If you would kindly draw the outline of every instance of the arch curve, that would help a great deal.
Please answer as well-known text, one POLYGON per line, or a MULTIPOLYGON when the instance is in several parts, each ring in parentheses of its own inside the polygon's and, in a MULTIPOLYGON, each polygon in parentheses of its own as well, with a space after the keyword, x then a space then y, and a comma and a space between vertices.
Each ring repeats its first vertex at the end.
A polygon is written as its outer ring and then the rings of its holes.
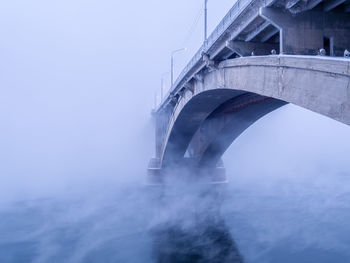
POLYGON ((287 103, 294 104, 350 125, 350 63, 348 59, 311 56, 295 56, 280 55, 276 56, 247 57, 229 60, 220 63, 217 70, 206 73, 201 80, 192 80, 193 91, 182 91, 181 97, 173 109, 162 144, 162 150, 159 157, 162 167, 166 167, 172 164, 179 164, 184 158, 184 153, 188 150, 198 166, 213 165, 221 156, 234 139, 259 118, 287 103), (227 112, 229 108, 232 112, 227 112))

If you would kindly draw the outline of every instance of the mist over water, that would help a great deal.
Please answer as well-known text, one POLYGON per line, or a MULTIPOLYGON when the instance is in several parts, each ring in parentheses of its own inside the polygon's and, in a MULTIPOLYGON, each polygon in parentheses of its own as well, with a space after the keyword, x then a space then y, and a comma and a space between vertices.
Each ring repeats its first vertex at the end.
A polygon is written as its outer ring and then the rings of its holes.
POLYGON ((224 158, 228 174, 229 183, 221 185, 209 185, 174 181, 171 185, 153 187, 134 182, 125 182, 111 186, 99 185, 78 193, 70 192, 56 197, 29 199, 3 204, 0 211, 0 262, 7 262, 277 262, 347 262, 350 258, 348 246, 350 239, 350 182, 347 152, 349 142, 336 140, 350 132, 348 127, 293 106, 287 106, 261 120, 234 142, 224 158), (325 130, 331 124, 333 137, 321 135, 316 138, 309 135, 315 133, 315 127, 325 130), (303 148, 302 156, 290 160, 290 153, 303 148), (304 135, 299 136, 299 127, 287 134, 287 129, 298 124, 304 135), (284 123, 283 128, 273 129, 270 123, 284 123), (292 146, 284 137, 288 135, 290 141, 297 135, 298 139, 292 146), (336 161, 328 156, 338 154, 336 161), (258 131, 260 138, 253 139, 258 131), (321 152, 317 145, 326 150, 321 152))
POLYGON ((228 262, 243 262, 240 253, 221 212, 221 208, 225 193, 225 186, 218 184, 204 184, 180 182, 163 187, 156 199, 158 206, 156 213, 152 221, 151 230, 151 234, 153 238, 153 248, 154 262, 228 262))
POLYGON ((184 187, 182 183, 179 189, 177 186, 164 187, 134 186, 129 187, 125 185, 115 192, 103 192, 86 196, 52 199, 41 199, 20 201, 13 203, 7 208, 2 208, 0 213, 1 219, 0 258, 1 262, 176 262, 242 262, 238 250, 227 226, 222 217, 220 209, 224 193, 222 187, 197 185, 184 187))
POLYGON ((1 210, 0 262, 150 262, 148 250, 151 243, 147 234, 147 224, 150 218, 149 211, 142 188, 131 188, 124 185, 123 189, 113 192, 100 190, 100 194, 92 194, 88 196, 72 197, 53 199, 39 199, 14 203, 9 208, 1 210))
POLYGON ((231 180, 228 200, 223 208, 228 223, 247 262, 347 262, 350 258, 349 248, 350 220, 350 165, 349 161, 350 129, 346 125, 342 124, 292 105, 287 105, 256 123, 252 129, 248 130, 233 143, 223 158, 231 180))
MULTIPOLYGON (((175 73, 178 73, 202 42, 202 28, 198 23, 188 42, 181 43, 203 1, 83 1, 10 0, 2 3, 0 10, 0 154, 0 263, 85 262, 245 262, 249 263, 314 262, 320 263, 350 262, 350 161, 350 129, 345 125, 291 105, 286 106, 268 115, 252 126, 235 141, 223 158, 229 181, 226 185, 189 184, 186 180, 162 187, 145 186, 147 164, 154 151, 154 129, 151 114, 155 90, 159 88, 161 73, 169 70, 170 51, 187 46, 189 51, 175 57, 175 73)), ((209 31, 214 28, 232 5, 230 0, 209 1, 209 31)))

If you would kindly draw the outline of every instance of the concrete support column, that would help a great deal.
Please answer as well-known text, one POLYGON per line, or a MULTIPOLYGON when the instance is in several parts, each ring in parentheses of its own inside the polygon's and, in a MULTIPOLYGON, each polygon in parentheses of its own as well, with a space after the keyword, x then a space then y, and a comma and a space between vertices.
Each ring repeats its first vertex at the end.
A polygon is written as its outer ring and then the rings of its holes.
POLYGON ((350 13, 325 13, 324 22, 324 36, 330 40, 330 45, 333 49, 333 56, 344 56, 344 49, 350 50, 350 13))
POLYGON ((323 48, 328 51, 328 55, 343 56, 344 50, 350 48, 350 14, 346 13, 338 13, 314 11, 308 11, 297 14, 292 14, 285 10, 275 8, 265 7, 260 9, 259 15, 275 26, 280 29, 280 53, 285 54, 314 55, 318 53, 319 49, 323 48))
POLYGON ((164 113, 155 113, 154 117, 155 119, 155 157, 150 159, 148 166, 146 183, 151 184, 157 184, 161 183, 162 179, 162 172, 160 160, 162 151, 164 137, 165 119, 164 113))
POLYGON ((260 9, 259 15, 275 26, 280 29, 280 54, 289 54, 312 55, 317 54, 318 49, 323 48, 323 16, 318 12, 305 12, 295 15, 290 14, 287 10, 282 10, 275 8, 265 7, 260 9))
POLYGON ((156 143, 155 152, 155 157, 159 159, 161 158, 163 146, 169 122, 172 114, 173 108, 170 104, 164 108, 161 112, 158 112, 154 114, 155 124, 155 145, 156 143))
POLYGON ((156 144, 155 154, 156 158, 160 158, 161 154, 162 142, 164 136, 163 135, 163 126, 164 126, 161 119, 159 115, 154 118, 156 118, 155 129, 155 146, 156 144))
POLYGON ((183 159, 180 165, 163 168, 160 167, 159 159, 155 158, 151 158, 148 166, 146 184, 163 184, 170 180, 176 180, 193 181, 205 183, 224 183, 227 181, 225 169, 221 160, 219 162, 216 166, 212 167, 196 167, 195 162, 192 162, 191 158, 183 158, 183 159))

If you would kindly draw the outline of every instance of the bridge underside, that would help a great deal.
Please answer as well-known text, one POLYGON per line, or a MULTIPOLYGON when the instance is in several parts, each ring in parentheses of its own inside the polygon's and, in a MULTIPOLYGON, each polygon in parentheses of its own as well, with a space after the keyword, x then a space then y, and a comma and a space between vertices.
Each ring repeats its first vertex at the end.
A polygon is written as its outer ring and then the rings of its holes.
POLYGON ((245 93, 227 101, 220 106, 203 121, 193 137, 187 150, 189 155, 194 159, 197 166, 208 168, 216 167, 217 163, 219 163, 221 157, 236 138, 250 126, 262 117, 274 110, 286 104, 286 102, 269 97, 267 97, 252 93, 245 93))
POLYGON ((157 113, 157 157, 152 159, 149 169, 149 175, 154 178, 164 179, 168 173, 182 174, 186 171, 195 176, 206 177, 214 181, 224 181, 224 170, 221 157, 229 146, 238 136, 259 119, 274 110, 288 103, 292 103, 350 125, 350 61, 346 59, 335 59, 320 57, 290 56, 268 56, 266 57, 251 57, 228 60, 218 65, 217 69, 209 71, 202 79, 192 81, 191 86, 183 90, 180 96, 169 106, 169 110, 157 113))
POLYGON ((247 92, 221 89, 202 93, 201 95, 196 97, 195 103, 191 103, 192 107, 185 108, 181 119, 178 123, 168 141, 168 151, 163 161, 163 167, 157 170, 155 162, 150 176, 155 177, 153 181, 159 181, 161 176, 164 179, 167 173, 170 175, 177 174, 177 175, 186 173, 186 178, 191 177, 194 179, 208 179, 215 182, 221 181, 225 181, 225 170, 221 158, 225 151, 238 136, 259 119, 274 110, 286 104, 284 101, 247 92), (208 113, 209 109, 208 104, 215 109, 203 120, 197 117, 208 113))

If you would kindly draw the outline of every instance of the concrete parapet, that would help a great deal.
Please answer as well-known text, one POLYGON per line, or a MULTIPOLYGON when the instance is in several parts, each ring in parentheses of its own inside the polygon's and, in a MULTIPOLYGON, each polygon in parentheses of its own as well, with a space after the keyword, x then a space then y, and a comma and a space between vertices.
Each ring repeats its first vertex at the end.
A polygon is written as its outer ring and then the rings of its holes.
POLYGON ((237 54, 242 57, 244 56, 248 56, 252 55, 253 52, 255 56, 256 55, 266 55, 270 54, 272 50, 277 50, 275 51, 279 52, 279 45, 276 43, 266 43, 254 42, 234 41, 227 41, 226 43, 226 47, 237 54))

